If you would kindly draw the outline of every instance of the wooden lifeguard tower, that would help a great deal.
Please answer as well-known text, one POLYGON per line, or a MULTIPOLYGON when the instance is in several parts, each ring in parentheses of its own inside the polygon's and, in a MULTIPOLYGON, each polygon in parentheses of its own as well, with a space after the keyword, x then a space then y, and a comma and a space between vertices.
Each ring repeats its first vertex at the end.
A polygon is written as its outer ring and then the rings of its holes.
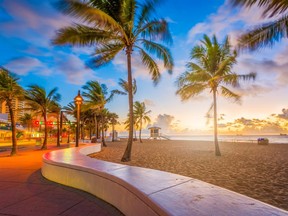
POLYGON ((158 127, 154 126, 154 127, 147 128, 150 130, 150 135, 149 139, 159 139, 157 138, 161 139, 161 138, 169 140, 169 138, 165 136, 164 136, 160 133, 160 129, 162 128, 158 127))

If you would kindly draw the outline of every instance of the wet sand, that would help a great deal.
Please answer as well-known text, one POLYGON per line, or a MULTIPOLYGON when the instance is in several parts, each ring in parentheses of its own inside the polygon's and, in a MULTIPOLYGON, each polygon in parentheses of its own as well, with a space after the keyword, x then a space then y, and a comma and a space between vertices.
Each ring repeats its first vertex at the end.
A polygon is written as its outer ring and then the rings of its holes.
MULTIPOLYGON (((251 197, 281 208, 288 210, 288 144, 280 144, 258 145, 255 143, 237 143, 221 142, 220 146, 222 157, 216 157, 214 151, 214 143, 205 141, 179 141, 171 140, 167 141, 153 140, 144 140, 143 144, 137 141, 133 143, 132 154, 132 161, 124 163, 125 164, 161 170, 195 178, 251 197)), ((126 145, 126 141, 119 141, 117 142, 107 142, 108 147, 104 148, 102 152, 91 155, 92 157, 103 160, 121 163, 121 158, 124 152, 126 145)))

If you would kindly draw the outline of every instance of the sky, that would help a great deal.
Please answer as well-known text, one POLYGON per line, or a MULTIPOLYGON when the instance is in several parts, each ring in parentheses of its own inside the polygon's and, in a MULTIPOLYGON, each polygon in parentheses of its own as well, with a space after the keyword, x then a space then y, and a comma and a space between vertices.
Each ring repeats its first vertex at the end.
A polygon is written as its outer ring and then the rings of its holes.
MULTIPOLYGON (((170 48, 174 59, 175 65, 172 76, 165 71, 161 71, 161 79, 158 85, 154 86, 144 66, 139 63, 137 56, 133 56, 132 64, 133 76, 137 81, 138 90, 133 101, 144 101, 148 110, 152 111, 150 116, 152 121, 150 124, 162 127, 164 133, 173 134, 212 134, 212 122, 205 117, 212 101, 212 94, 206 92, 184 103, 175 93, 177 89, 175 82, 178 76, 185 71, 190 51, 203 37, 203 33, 211 37, 214 33, 221 42, 228 34, 232 45, 236 45, 238 36, 244 31, 266 21, 261 15, 261 9, 254 7, 249 9, 241 8, 231 8, 225 0, 182 0, 179 4, 174 0, 167 0, 157 7, 157 16, 166 19, 169 23, 173 39, 173 44, 170 48)), ((91 69, 84 66, 89 59, 94 47, 58 47, 52 45, 51 40, 59 28, 69 25, 73 19, 63 15, 53 7, 52 0, 43 1, 33 0, 0 0, 0 64, 20 76, 20 84, 25 88, 29 85, 36 84, 44 87, 48 91, 57 86, 62 98, 61 103, 62 107, 73 101, 78 92, 87 81, 94 80, 107 85, 109 90, 119 89, 118 82, 119 78, 127 79, 125 55, 120 54, 108 65, 99 69, 91 69)), ((220 133, 226 134, 245 133, 278 133, 287 130, 288 109, 287 91, 288 41, 284 39, 272 48, 266 48, 251 53, 247 52, 240 53, 233 71, 239 74, 257 72, 256 81, 245 82, 235 91, 242 96, 241 104, 234 103, 224 98, 219 97, 218 101, 219 125, 220 133)), ((119 121, 123 122, 127 115, 128 107, 128 100, 126 96, 115 96, 113 101, 106 105, 110 111, 119 114, 119 121)), ((118 130, 122 131, 122 127, 118 126, 118 130)))

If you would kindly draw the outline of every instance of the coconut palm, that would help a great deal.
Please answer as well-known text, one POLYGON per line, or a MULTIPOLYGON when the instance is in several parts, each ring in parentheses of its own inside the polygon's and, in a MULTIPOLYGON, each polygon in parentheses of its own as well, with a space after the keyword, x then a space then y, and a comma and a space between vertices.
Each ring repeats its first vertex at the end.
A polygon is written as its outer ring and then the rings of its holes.
POLYGON ((112 142, 116 141, 115 140, 115 136, 114 138, 115 134, 115 125, 119 123, 117 120, 119 117, 116 113, 109 113, 108 120, 109 118, 109 122, 112 126, 112 142))
POLYGON ((57 93, 58 88, 53 88, 52 90, 48 92, 43 88, 37 85, 31 85, 27 87, 29 88, 25 91, 25 99, 27 100, 27 104, 30 108, 32 110, 42 115, 44 119, 44 140, 41 149, 47 149, 47 137, 48 133, 47 120, 47 114, 52 111, 51 110, 55 104, 56 103, 60 101, 61 97, 59 93, 57 93))
MULTIPOLYGON (((137 127, 136 122, 134 116, 134 111, 133 113, 133 126, 132 126, 133 128, 134 136, 133 140, 136 141, 137 141, 137 133, 136 129, 137 127)), ((130 125, 130 116, 128 112, 126 120, 123 122, 125 126, 125 128, 128 132, 129 131, 130 125)))
POLYGON ((60 121, 61 109, 61 105, 58 103, 53 101, 51 106, 50 111, 52 113, 56 116, 57 122, 57 147, 60 147, 60 121))
POLYGON ((157 0, 121 0, 117 1, 105 0, 101 1, 89 0, 85 1, 77 0, 59 0, 58 7, 63 13, 74 17, 82 22, 59 30, 53 42, 55 45, 95 46, 94 58, 89 62, 95 67, 100 67, 112 61, 116 55, 124 50, 127 60, 127 72, 129 108, 130 121, 129 136, 126 149, 121 161, 131 161, 131 156, 133 133, 133 108, 132 65, 132 54, 137 52, 142 62, 147 68, 155 84, 159 81, 161 75, 158 63, 155 58, 162 60, 165 69, 172 74, 173 60, 169 50, 162 44, 157 41, 162 41, 168 44, 173 41, 170 34, 167 21, 163 19, 158 19, 154 18, 155 7, 159 1, 157 0))
POLYGON ((203 39, 200 45, 196 45, 192 50, 190 56, 191 60, 195 60, 195 63, 191 61, 187 63, 187 71, 178 77, 177 81, 178 87, 176 94, 180 96, 183 102, 193 97, 198 95, 207 89, 213 94, 214 126, 214 132, 215 152, 216 156, 221 156, 221 155, 218 143, 217 118, 217 97, 219 93, 224 97, 233 99, 236 101, 240 101, 240 96, 228 89, 227 86, 238 87, 240 79, 246 80, 255 78, 255 74, 251 73, 246 75, 239 75, 231 71, 234 64, 236 64, 236 60, 237 54, 235 50, 233 53, 227 36, 223 44, 219 44, 215 35, 211 39, 205 34, 203 39))
POLYGON ((150 123, 151 121, 150 116, 149 118, 149 113, 151 113, 151 110, 146 111, 146 106, 144 102, 142 102, 136 101, 134 104, 134 116, 137 127, 138 125, 139 131, 139 139, 142 144, 141 134, 143 123, 150 123))
POLYGON ((23 89, 18 83, 19 78, 17 76, 6 69, 2 67, 0 67, 0 101, 5 101, 9 111, 11 121, 12 137, 12 145, 11 156, 17 154, 17 148, 16 129, 16 125, 14 109, 12 101, 16 99, 16 98, 20 99, 23 95, 23 89))
MULTIPOLYGON (((101 115, 101 120, 103 123, 101 113, 107 103, 111 101, 113 97, 112 93, 109 97, 108 94, 108 90, 107 86, 96 81, 88 81, 82 88, 84 89, 83 96, 85 99, 85 103, 83 106, 83 110, 89 110, 87 109, 93 110, 94 114, 94 119, 96 123, 97 121, 97 115, 101 115)), ((106 146, 105 140, 102 139, 102 142, 103 146, 106 146)))
POLYGON ((252 7, 250 6, 256 5, 264 9, 262 15, 265 19, 265 17, 273 18, 272 21, 267 22, 258 26, 256 26, 251 30, 243 34, 239 39, 240 44, 240 48, 247 48, 251 50, 255 50, 255 49, 267 46, 270 47, 274 45, 276 41, 277 42, 284 38, 288 38, 288 1, 284 0, 241 0, 230 0, 234 6, 239 5, 247 7, 252 7))
POLYGON ((27 127, 28 131, 32 132, 31 131, 32 125, 32 119, 33 121, 32 115, 28 113, 24 113, 24 115, 19 119, 22 125, 26 127, 27 127))
MULTIPOLYGON (((119 79, 119 83, 118 81, 119 86, 123 89, 121 90, 112 90, 111 93, 121 95, 128 95, 128 82, 122 79, 119 79)), ((136 79, 133 79, 132 87, 132 91, 133 95, 135 95, 137 91, 137 88, 136 79)))

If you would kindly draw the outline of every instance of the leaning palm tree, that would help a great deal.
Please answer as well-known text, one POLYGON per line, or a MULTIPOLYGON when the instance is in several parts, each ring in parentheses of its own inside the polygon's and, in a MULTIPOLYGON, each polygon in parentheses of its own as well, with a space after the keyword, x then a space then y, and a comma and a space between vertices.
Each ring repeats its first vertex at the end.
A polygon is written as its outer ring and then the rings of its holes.
POLYGON ((29 113, 23 113, 25 114, 21 117, 20 117, 19 121, 20 119, 21 124, 23 124, 23 126, 27 128, 29 132, 30 131, 31 133, 32 123, 32 119, 33 119, 31 114, 29 113))
POLYGON ((163 19, 158 19, 153 16, 158 0, 121 0, 117 1, 105 0, 100 1, 90 0, 85 1, 77 0, 59 0, 58 8, 64 13, 78 19, 82 22, 59 30, 53 42, 54 44, 59 45, 94 46, 95 48, 94 57, 91 61, 91 65, 97 68, 102 66, 112 61, 116 55, 124 50, 127 60, 127 72, 129 108, 130 122, 129 135, 126 149, 121 161, 131 161, 131 154, 133 138, 133 108, 132 65, 132 55, 137 51, 142 62, 147 68, 155 84, 159 81, 161 74, 156 58, 163 61, 165 69, 172 74, 173 62, 171 54, 167 47, 157 42, 162 41, 168 44, 173 41, 170 34, 167 21, 163 19))
POLYGON ((236 60, 237 54, 235 50, 233 53, 227 36, 223 44, 219 44, 215 35, 211 39, 206 35, 204 35, 204 39, 200 41, 202 44, 196 46, 192 49, 190 58, 197 63, 191 61, 187 63, 187 71, 178 77, 177 81, 178 89, 176 94, 180 96, 183 102, 193 97, 198 95, 207 89, 213 94, 214 122, 214 134, 215 152, 216 156, 221 156, 220 149, 218 144, 217 117, 217 95, 220 94, 225 97, 233 99, 236 101, 240 101, 240 96, 233 92, 226 87, 229 85, 235 87, 239 86, 240 79, 246 80, 255 78, 255 74, 251 73, 246 75, 239 75, 231 71, 234 64, 236 64, 236 60))
MULTIPOLYGON (((103 123, 101 113, 107 103, 111 101, 113 97, 113 94, 110 94, 110 96, 108 96, 108 90, 107 86, 96 81, 89 81, 82 87, 85 90, 82 94, 85 99, 85 104, 82 106, 84 111, 89 109, 93 111, 94 113, 94 117, 96 124, 95 126, 97 127, 97 115, 101 115, 101 120, 103 123)), ((106 146, 105 140, 102 139, 102 142, 103 146, 106 146)))
POLYGON ((47 93, 45 89, 37 85, 30 85, 26 91, 25 94, 25 99, 27 100, 27 104, 30 109, 42 115, 44 119, 44 140, 41 149, 47 149, 47 137, 48 133, 47 122, 47 115, 51 110, 53 108, 54 104, 60 101, 61 97, 59 93, 57 93, 57 88, 53 88, 52 90, 47 93))
MULTIPOLYGON (((118 89, 110 91, 112 92, 110 93, 121 95, 128 95, 129 90, 128 89, 128 82, 120 78, 118 83, 119 85, 122 89, 123 90, 118 90, 118 89)), ((136 79, 133 79, 132 87, 132 91, 133 95, 135 95, 137 91, 137 88, 136 79)))
POLYGON ((265 17, 273 18, 272 21, 267 22, 258 26, 256 26, 251 30, 247 32, 240 36, 239 40, 239 44, 240 48, 246 48, 250 50, 254 50, 258 48, 264 47, 266 46, 271 47, 277 42, 284 38, 288 38, 288 1, 286 0, 230 0, 233 6, 239 5, 247 7, 252 7, 250 6, 256 5, 264 9, 262 15, 265 19, 265 17))
POLYGON ((17 149, 16 128, 16 124, 13 103, 12 103, 14 99, 19 98, 23 96, 23 89, 18 83, 19 78, 17 76, 6 69, 2 67, 0 67, 0 101, 5 101, 9 111, 11 121, 12 137, 12 145, 11 156, 16 155, 17 153, 17 149))
POLYGON ((57 122, 57 142, 56 140, 57 144, 56 143, 57 147, 60 147, 60 121, 61 109, 61 105, 58 103, 54 101, 53 100, 51 107, 50 112, 54 114, 56 116, 57 122))
POLYGON ((143 142, 141 138, 141 133, 143 125, 143 123, 150 123, 151 121, 150 116, 149 118, 149 113, 151 113, 151 110, 146 111, 146 106, 144 102, 142 102, 136 101, 134 104, 134 114, 136 125, 138 126, 139 130, 139 139, 141 143, 143 142))
POLYGON ((117 120, 119 117, 116 113, 109 113, 108 120, 109 118, 109 122, 112 126, 112 142, 116 141, 115 140, 115 125, 119 123, 117 120))

